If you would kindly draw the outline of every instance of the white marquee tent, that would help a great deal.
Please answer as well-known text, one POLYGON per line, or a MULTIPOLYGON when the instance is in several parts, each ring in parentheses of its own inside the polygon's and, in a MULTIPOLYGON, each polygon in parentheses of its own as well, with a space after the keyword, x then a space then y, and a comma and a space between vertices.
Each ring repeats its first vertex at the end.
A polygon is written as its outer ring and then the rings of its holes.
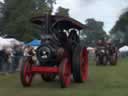
POLYGON ((92 47, 87 47, 87 50, 94 50, 94 48, 92 47))
POLYGON ((118 50, 121 52, 128 52, 128 46, 127 47, 126 45, 122 47, 118 50))
POLYGON ((14 47, 12 46, 23 44, 21 42, 13 38, 8 38, 8 39, 0 37, 0 50, 6 47, 14 47))

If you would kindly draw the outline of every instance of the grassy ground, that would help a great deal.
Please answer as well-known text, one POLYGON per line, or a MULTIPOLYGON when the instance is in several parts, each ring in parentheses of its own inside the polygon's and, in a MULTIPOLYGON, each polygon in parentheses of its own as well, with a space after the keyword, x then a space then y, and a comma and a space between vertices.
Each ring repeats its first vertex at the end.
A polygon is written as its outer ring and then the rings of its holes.
POLYGON ((94 63, 90 63, 89 70, 89 80, 82 84, 78 84, 72 83, 70 87, 66 89, 61 89, 59 86, 59 82, 57 81, 49 83, 44 82, 40 79, 38 80, 34 80, 32 87, 28 88, 24 88, 22 87, 19 79, 19 75, 16 74, 7 76, 0 76, 0 96, 128 96, 128 58, 122 60, 120 60, 117 66, 95 66, 94 63))

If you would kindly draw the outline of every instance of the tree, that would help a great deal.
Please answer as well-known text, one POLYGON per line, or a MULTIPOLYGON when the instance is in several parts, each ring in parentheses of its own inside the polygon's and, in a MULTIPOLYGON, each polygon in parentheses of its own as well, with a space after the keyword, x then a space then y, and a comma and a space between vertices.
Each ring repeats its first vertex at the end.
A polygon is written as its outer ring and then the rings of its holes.
POLYGON ((53 11, 53 5, 56 4, 56 0, 46 0, 47 4, 48 4, 50 9, 50 13, 54 12, 53 11))
POLYGON ((111 36, 114 42, 120 44, 118 43, 128 44, 128 9, 126 10, 125 11, 119 18, 119 19, 114 26, 110 32, 111 34, 111 36), (120 42, 115 42, 118 41, 120 42))
POLYGON ((37 16, 42 15, 47 13, 52 14, 48 12, 51 12, 49 11, 51 7, 50 8, 49 4, 53 5, 55 0, 51 0, 53 1, 51 2, 48 0, 5 0, 3 11, 3 16, 4 14, 3 20, 3 24, 2 33, 5 34, 10 35, 17 39, 27 41, 29 41, 36 38, 39 38, 39 35, 41 31, 39 26, 35 26, 37 25, 31 23, 30 20, 33 16, 37 16))
MULTIPOLYGON (((44 14, 49 14, 50 10, 49 12, 50 8, 51 7, 49 7, 47 2, 45 1, 47 0, 34 0, 33 8, 34 10, 33 9, 33 14, 32 15, 36 16, 40 16, 44 14)), ((51 13, 50 12, 50 14, 51 14, 51 13)))
POLYGON ((2 13, 3 9, 3 5, 4 5, 1 1, 0 4, 0 33, 1 35, 2 28, 3 16, 3 11, 2 13))
POLYGON ((69 16, 69 9, 64 8, 62 7, 58 7, 57 12, 54 14, 64 16, 69 16))
POLYGON ((38 16, 39 15, 48 14, 52 14, 53 10, 53 7, 55 3, 56 5, 56 0, 34 0, 35 2, 34 8, 36 9, 36 12, 34 12, 34 15, 38 16))
POLYGON ((87 30, 86 28, 82 31, 81 36, 86 37, 84 38, 83 38, 86 44, 90 45, 91 46, 95 46, 96 42, 99 40, 104 40, 108 38, 107 34, 106 33, 103 28, 104 24, 104 23, 100 21, 95 21, 97 20, 91 18, 86 20, 86 25, 88 28, 87 30))

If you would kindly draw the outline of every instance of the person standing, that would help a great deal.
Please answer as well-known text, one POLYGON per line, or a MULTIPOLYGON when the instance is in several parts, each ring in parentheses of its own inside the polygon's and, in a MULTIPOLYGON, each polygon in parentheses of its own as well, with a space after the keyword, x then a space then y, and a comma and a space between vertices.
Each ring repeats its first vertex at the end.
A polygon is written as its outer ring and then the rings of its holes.
POLYGON ((2 73, 7 74, 8 74, 8 70, 9 72, 8 67, 9 69, 8 60, 8 55, 9 57, 6 46, 5 48, 3 48, 1 55, 1 59, 2 69, 2 73))
POLYGON ((9 69, 8 69, 10 73, 14 72, 14 64, 13 60, 14 56, 13 53, 13 49, 12 48, 8 48, 8 63, 9 69))
POLYGON ((3 60, 3 55, 4 53, 2 48, 0 51, 0 72, 2 72, 2 68, 3 60))
POLYGON ((22 49, 20 45, 19 47, 18 45, 14 47, 14 58, 15 66, 15 70, 18 70, 19 68, 18 69, 20 61, 23 55, 22 49))

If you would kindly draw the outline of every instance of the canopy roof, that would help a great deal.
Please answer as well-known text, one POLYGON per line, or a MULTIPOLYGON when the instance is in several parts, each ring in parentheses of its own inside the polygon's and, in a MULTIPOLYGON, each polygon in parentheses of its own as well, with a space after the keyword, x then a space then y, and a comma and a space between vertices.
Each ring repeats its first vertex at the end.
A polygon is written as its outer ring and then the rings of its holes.
POLYGON ((34 17, 31 19, 32 23, 40 25, 46 25, 44 24, 50 25, 47 27, 51 28, 55 28, 64 29, 69 30, 67 29, 75 28, 79 30, 84 29, 86 27, 88 27, 78 21, 72 18, 63 16, 53 15, 44 15, 42 16, 34 17))

